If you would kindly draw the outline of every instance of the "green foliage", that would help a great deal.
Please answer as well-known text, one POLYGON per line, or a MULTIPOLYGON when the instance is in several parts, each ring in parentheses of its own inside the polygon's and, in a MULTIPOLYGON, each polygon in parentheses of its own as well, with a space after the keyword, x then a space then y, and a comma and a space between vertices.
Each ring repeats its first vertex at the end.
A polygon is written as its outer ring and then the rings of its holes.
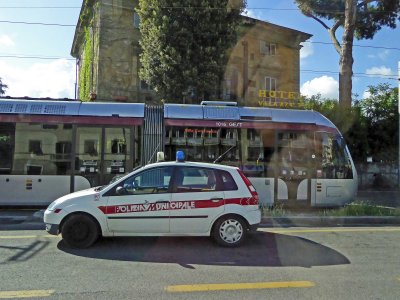
POLYGON ((338 216, 336 217, 345 216, 400 216, 400 209, 389 208, 387 207, 378 206, 363 202, 354 202, 342 208, 338 209, 325 210, 321 215, 328 216, 338 216))
POLYGON ((370 96, 360 102, 361 109, 366 120, 368 135, 368 141, 370 150, 368 154, 373 157, 375 161, 396 161, 398 157, 399 116, 398 109, 398 89, 390 87, 389 84, 380 84, 376 86, 369 86, 368 93, 369 91, 370 96))
POLYGON ((291 214, 289 210, 285 208, 283 204, 278 203, 273 206, 269 207, 263 207, 262 210, 262 214, 263 216, 272 217, 280 217, 284 216, 289 215, 291 214))
POLYGON ((184 97, 196 102, 204 98, 211 99, 218 96, 220 86, 228 58, 228 51, 233 45, 237 37, 237 29, 241 19, 240 14, 246 5, 242 1, 216 0, 195 0, 191 1, 181 0, 140 0, 138 11, 141 21, 140 29, 142 36, 140 43, 142 48, 140 77, 153 87, 162 98, 167 100, 180 101, 184 97), (241 4, 232 5, 233 2, 241 4))
POLYGON ((81 13, 80 14, 80 20, 82 23, 84 28, 88 28, 88 27, 92 26, 93 22, 93 16, 94 6, 99 4, 97 0, 84 0, 84 2, 82 5, 83 9, 81 13))
POLYGON ((334 123, 342 133, 345 139, 355 161, 364 162, 368 156, 372 156, 375 161, 384 161, 389 162, 397 160, 398 152, 398 120, 399 116, 398 111, 398 89, 391 87, 387 84, 380 84, 376 86, 370 86, 368 91, 370 96, 354 103, 352 109, 345 109, 340 106, 338 100, 326 99, 322 99, 320 95, 311 97, 305 99, 305 108, 314 110, 320 112, 334 123))
POLYGON ((91 83, 91 68, 93 57, 92 40, 90 32, 87 28, 85 31, 85 44, 83 52, 83 59, 82 64, 80 69, 79 80, 79 96, 80 100, 85 101, 90 101, 91 83))
MULTIPOLYGON (((396 28, 396 21, 400 19, 400 2, 391 0, 372 1, 358 0, 357 5, 356 28, 355 30, 356 38, 361 39, 372 39, 375 34, 380 30, 382 26, 388 26, 391 28, 396 28)), ((314 15, 325 19, 337 21, 344 19, 345 3, 346 0, 332 0, 328 1, 320 0, 296 0, 301 11, 307 16, 314 15)))
POLYGON ((0 76, 0 95, 4 95, 5 94, 5 90, 9 87, 7 85, 2 82, 2 78, 0 76))
POLYGON ((355 36, 358 39, 372 39, 375 34, 384 26, 392 28, 396 28, 397 23, 400 19, 400 1, 388 0, 373 1, 367 0, 333 0, 329 1, 321 0, 295 0, 303 14, 314 19, 322 25, 328 32, 335 48, 340 56, 339 95, 340 102, 343 107, 350 107, 352 102, 351 87, 352 87, 353 49, 353 42, 355 36), (341 46, 336 34, 338 27, 344 27, 342 39, 343 43, 341 46), (330 27, 322 20, 325 19, 333 21, 333 25, 330 27), (347 14, 345 8, 348 7, 347 14))
POLYGON ((325 116, 334 123, 343 135, 344 138, 355 161, 365 161, 368 154, 368 140, 367 133, 368 135, 366 120, 358 103, 356 103, 350 108, 343 108, 336 99, 322 99, 320 95, 317 96, 313 96, 305 99, 305 108, 314 110, 319 112, 325 116))

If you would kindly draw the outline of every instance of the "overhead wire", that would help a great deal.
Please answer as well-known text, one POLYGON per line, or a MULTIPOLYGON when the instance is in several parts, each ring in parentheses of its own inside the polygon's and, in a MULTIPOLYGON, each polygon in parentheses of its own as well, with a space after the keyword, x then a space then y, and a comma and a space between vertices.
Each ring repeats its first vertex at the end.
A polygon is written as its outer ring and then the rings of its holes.
MULTIPOLYGON (((80 9, 80 6, 0 6, 0 9, 80 9)), ((199 9, 220 10, 226 10, 228 7, 214 7, 192 6, 164 6, 160 8, 167 9, 199 9)), ((251 10, 264 10, 277 11, 294 12, 298 12, 300 8, 285 8, 263 7, 246 7, 244 11, 251 10)), ((344 10, 328 10, 320 9, 318 10, 313 10, 314 12, 319 13, 345 14, 344 10)), ((381 10, 377 11, 372 10, 367 12, 373 14, 375 13, 390 12, 396 12, 393 10, 381 10)), ((122 6, 109 3, 104 4, 112 6, 116 8, 127 8, 126 6, 122 6)))
MULTIPOLYGON (((66 24, 54 23, 32 22, 18 21, 0 20, 0 23, 20 24, 27 25, 33 25, 50 26, 71 27, 75 27, 78 25, 66 24)), ((400 48, 396 47, 378 46, 365 45, 353 44, 353 47, 368 48, 374 49, 378 49, 391 50, 400 51, 400 48)), ((301 43, 321 44, 328 45, 332 45, 335 44, 331 42, 313 41, 305 41, 301 43)), ((214 36, 213 34, 209 33, 200 34, 200 35, 209 36, 214 36)), ((98 28, 95 26, 93 26, 93 28, 98 28)), ((115 29, 119 29, 116 26, 115 29)))
MULTIPOLYGON (((57 60, 59 59, 71 61, 76 61, 76 58, 57 57, 35 56, 8 55, 1 55, 0 53, 0 58, 9 58, 28 59, 51 60, 57 60)), ((399 80, 393 76, 396 74, 391 74, 385 75, 387 74, 372 73, 354 72, 352 77, 371 78, 377 78, 393 80, 399 80)), ((322 70, 300 69, 300 73, 327 74, 331 74, 338 75, 339 73, 338 71, 322 70)), ((113 61, 113 63, 131 63, 131 61, 125 60, 119 60, 117 61, 113 61)), ((95 61, 104 61, 109 59, 98 59, 95 61)))
MULTIPOLYGON (((66 27, 75 27, 78 25, 56 23, 34 22, 18 21, 4 20, 0 20, 0 23, 31 25, 51 26, 66 27)), ((82 7, 68 6, 58 6, 60 7, 52 6, 0 6, 1 9, 64 9, 79 9, 82 7)), ((64 59, 67 60, 76 60, 73 58, 56 57, 44 56, 16 55, 0 55, 0 57, 5 58, 35 59, 48 60, 64 59)), ((353 77, 368 77, 390 79, 398 80, 399 79, 391 77, 396 75, 373 74, 363 73, 357 72, 359 73, 353 73, 353 77)), ((297 11, 300 9, 294 8, 282 8, 260 7, 249 7, 245 10, 265 10, 288 11, 297 11)), ((400 51, 400 48, 394 47, 376 46, 353 44, 354 47, 391 50, 400 51)), ((339 72, 322 70, 306 70, 304 69, 299 72, 314 73, 324 73, 339 74, 339 72)), ((330 42, 310 41, 304 41, 303 43, 331 45, 334 44, 330 42)), ((182 6, 176 7, 166 6, 162 8, 173 9, 200 8, 202 7, 196 7, 182 6)), ((327 10, 320 10, 316 12, 335 13, 339 13, 339 11, 327 10)), ((227 9, 221 7, 211 8, 212 9, 227 9)), ((118 8, 119 6, 112 5, 118 8)), ((120 8, 126 8, 125 6, 120 8)))

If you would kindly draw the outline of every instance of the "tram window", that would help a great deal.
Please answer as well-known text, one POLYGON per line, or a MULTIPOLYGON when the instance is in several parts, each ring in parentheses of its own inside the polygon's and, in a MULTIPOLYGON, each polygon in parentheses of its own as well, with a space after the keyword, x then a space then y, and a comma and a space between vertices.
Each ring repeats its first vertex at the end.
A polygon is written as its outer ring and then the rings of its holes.
POLYGON ((226 153, 222 160, 224 163, 235 162, 239 161, 239 149, 238 147, 226 146, 222 146, 221 149, 221 154, 226 153), (229 152, 226 151, 230 150, 229 151, 229 152))
POLYGON ((64 128, 63 124, 53 124, 49 127, 44 123, 18 123, 15 127, 15 140, 13 161, 11 174, 16 175, 26 174, 33 175, 64 175, 69 174, 71 167, 70 155, 72 146, 72 131, 64 128), (45 130, 42 128, 48 128, 45 130))
POLYGON ((187 144, 190 145, 196 146, 201 145, 203 145, 203 139, 204 129, 194 128, 186 128, 185 131, 187 139, 187 144))
MULTIPOLYGON (((10 174, 11 172, 13 157, 13 149, 12 144, 13 140, 11 137, 12 132, 1 132, 0 130, 0 174, 10 174)), ((10 129, 6 129, 4 130, 10 131, 10 129)))
POLYGON ((84 152, 85 154, 89 154, 91 156, 98 156, 97 145, 97 141, 95 140, 85 140, 84 143, 84 152))
MULTIPOLYGON (((222 129, 221 132, 221 145, 226 146, 233 146, 237 145, 238 139, 238 133, 236 129, 222 129)), ((222 152, 223 153, 225 150, 222 151, 222 152)))
POLYGON ((195 147, 188 147, 184 150, 183 150, 186 154, 188 162, 189 161, 202 161, 202 147, 197 147, 193 146, 195 147))
POLYGON ((122 140, 115 139, 112 141, 111 148, 111 153, 114 154, 122 154, 126 153, 126 145, 124 141, 122 140))
POLYGON ((316 136, 316 153, 320 155, 320 157, 317 161, 318 164, 317 169, 317 177, 321 178, 334 179, 349 179, 353 178, 351 163, 347 152, 343 138, 339 136, 335 136, 327 133, 318 133, 316 136))
POLYGON ((211 146, 207 146, 204 148, 202 149, 205 149, 205 156, 204 161, 207 162, 213 162, 219 155, 218 146, 216 145, 209 145, 211 146))
POLYGON ((70 154, 71 152, 72 146, 71 142, 66 142, 62 141, 64 142, 57 142, 56 145, 56 154, 70 154))
POLYGON ((171 144, 176 145, 186 145, 186 134, 185 129, 181 128, 174 128, 172 131, 172 135, 171 144))
POLYGON ((42 146, 42 142, 38 140, 29 140, 29 153, 37 155, 43 155, 42 146))
POLYGON ((248 161, 263 161, 264 159, 262 148, 254 147, 248 147, 248 161))
POLYGON ((264 162, 268 162, 266 163, 272 162, 274 153, 274 148, 272 147, 264 147, 264 162))
POLYGON ((247 138, 249 142, 250 145, 257 145, 261 144, 261 137, 259 132, 254 129, 248 129, 247 132, 247 138))
POLYGON ((43 166, 39 165, 26 165, 26 174, 29 175, 41 175, 43 171, 43 166))

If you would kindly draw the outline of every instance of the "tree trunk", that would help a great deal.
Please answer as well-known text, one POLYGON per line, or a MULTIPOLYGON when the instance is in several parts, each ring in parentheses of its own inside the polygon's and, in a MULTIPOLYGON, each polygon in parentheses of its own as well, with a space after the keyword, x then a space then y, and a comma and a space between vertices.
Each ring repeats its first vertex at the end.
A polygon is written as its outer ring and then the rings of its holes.
POLYGON ((356 10, 357 0, 346 0, 345 7, 345 17, 343 37, 340 59, 339 89, 339 102, 342 108, 350 108, 352 100, 352 76, 353 58, 352 53, 354 36, 355 28, 356 14, 356 10))

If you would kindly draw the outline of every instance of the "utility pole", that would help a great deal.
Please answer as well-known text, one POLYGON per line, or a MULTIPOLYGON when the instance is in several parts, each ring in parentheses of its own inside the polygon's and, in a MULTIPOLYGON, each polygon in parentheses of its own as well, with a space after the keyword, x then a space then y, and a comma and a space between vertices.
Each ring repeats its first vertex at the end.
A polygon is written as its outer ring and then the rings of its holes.
POLYGON ((398 129, 399 127, 398 146, 398 182, 398 186, 400 189, 400 60, 398 63, 398 110, 399 124, 398 129))

